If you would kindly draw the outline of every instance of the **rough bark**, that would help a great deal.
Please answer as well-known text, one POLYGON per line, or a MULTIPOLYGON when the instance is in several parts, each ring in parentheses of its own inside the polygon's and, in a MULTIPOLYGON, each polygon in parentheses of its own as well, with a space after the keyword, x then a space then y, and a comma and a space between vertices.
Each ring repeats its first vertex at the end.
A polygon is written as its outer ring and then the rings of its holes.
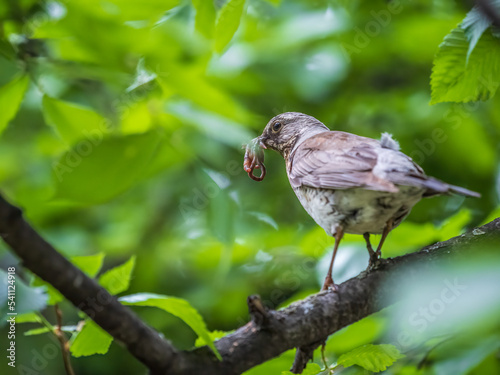
MULTIPOLYGON (((466 257, 488 241, 493 241, 497 246, 500 241, 500 218, 463 235, 424 248, 418 252, 382 261, 375 267, 339 285, 338 292, 320 292, 279 311, 268 311, 256 295, 248 298, 251 321, 231 334, 217 341, 216 345, 224 360, 220 363, 206 347, 187 352, 179 352, 94 281, 86 276, 62 256, 25 222, 20 211, 0 197, 0 233, 3 239, 22 260, 25 267, 50 283, 77 307, 88 313, 82 306, 88 306, 88 300, 99 298, 106 301, 101 310, 94 309, 89 316, 116 339, 124 343, 130 353, 146 365, 153 374, 189 375, 239 374, 280 354, 287 350, 298 347, 316 347, 329 335, 387 306, 386 295, 399 295, 397 280, 403 275, 406 280, 418 282, 423 268, 432 269, 442 262, 462 257, 466 257)), ((305 365, 306 358, 296 368, 296 372, 305 365)))

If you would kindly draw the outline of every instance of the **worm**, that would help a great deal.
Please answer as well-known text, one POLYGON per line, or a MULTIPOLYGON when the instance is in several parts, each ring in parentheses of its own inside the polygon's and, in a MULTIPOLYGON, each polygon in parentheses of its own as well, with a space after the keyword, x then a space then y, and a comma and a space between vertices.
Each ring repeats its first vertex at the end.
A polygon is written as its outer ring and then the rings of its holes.
POLYGON ((260 137, 255 138, 246 145, 245 152, 243 167, 248 174, 250 178, 256 181, 262 181, 266 174, 266 169, 264 163, 264 152, 265 146, 259 138, 260 137), (260 169, 261 171, 260 177, 253 174, 254 169, 260 169))

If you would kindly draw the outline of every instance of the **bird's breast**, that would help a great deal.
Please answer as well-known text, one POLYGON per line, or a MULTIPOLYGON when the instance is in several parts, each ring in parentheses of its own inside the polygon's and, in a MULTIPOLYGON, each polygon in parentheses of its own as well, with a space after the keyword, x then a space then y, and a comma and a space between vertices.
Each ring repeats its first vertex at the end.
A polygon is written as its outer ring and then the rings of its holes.
POLYGON ((338 190, 315 188, 303 186, 294 189, 299 200, 310 216, 332 237, 341 225, 345 233, 362 234, 367 232, 373 234, 380 234, 389 219, 393 219, 396 227, 408 215, 412 207, 421 199, 423 193, 422 188, 399 186, 399 192, 395 193, 366 190, 361 188, 338 190))

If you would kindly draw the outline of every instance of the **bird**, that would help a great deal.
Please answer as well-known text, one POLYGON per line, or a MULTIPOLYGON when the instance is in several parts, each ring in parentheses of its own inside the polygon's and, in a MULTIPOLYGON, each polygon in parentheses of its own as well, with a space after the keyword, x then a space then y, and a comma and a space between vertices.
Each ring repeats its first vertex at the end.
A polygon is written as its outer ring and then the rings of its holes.
POLYGON ((423 198, 443 194, 457 194, 469 197, 480 197, 479 193, 457 186, 452 185, 426 175, 423 169, 408 156, 400 151, 399 143, 388 133, 383 133, 379 140, 365 137, 346 132, 332 130, 314 117, 298 112, 286 112, 273 117, 267 124, 260 136, 252 140, 247 147, 244 168, 252 179, 261 181, 266 174, 263 149, 270 149, 278 152, 284 158, 289 182, 298 199, 305 210, 328 235, 334 237, 335 242, 329 267, 322 290, 338 290, 332 278, 332 269, 339 245, 345 233, 363 235, 370 258, 369 268, 381 258, 381 250, 387 235, 407 217, 413 206, 423 198), (381 239, 375 251, 369 239, 371 234, 381 234, 381 239), (253 176, 254 169, 261 169, 261 176, 253 176))

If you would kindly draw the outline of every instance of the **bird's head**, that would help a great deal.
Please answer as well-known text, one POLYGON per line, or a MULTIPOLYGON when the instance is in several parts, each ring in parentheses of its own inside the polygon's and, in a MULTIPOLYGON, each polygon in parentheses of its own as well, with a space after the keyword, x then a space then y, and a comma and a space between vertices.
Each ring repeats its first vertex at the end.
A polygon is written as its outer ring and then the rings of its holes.
POLYGON ((269 121, 260 137, 258 137, 260 144, 266 147, 278 151, 286 159, 295 146, 312 136, 329 130, 323 123, 311 116, 302 113, 294 112, 286 112, 274 117, 269 121))

